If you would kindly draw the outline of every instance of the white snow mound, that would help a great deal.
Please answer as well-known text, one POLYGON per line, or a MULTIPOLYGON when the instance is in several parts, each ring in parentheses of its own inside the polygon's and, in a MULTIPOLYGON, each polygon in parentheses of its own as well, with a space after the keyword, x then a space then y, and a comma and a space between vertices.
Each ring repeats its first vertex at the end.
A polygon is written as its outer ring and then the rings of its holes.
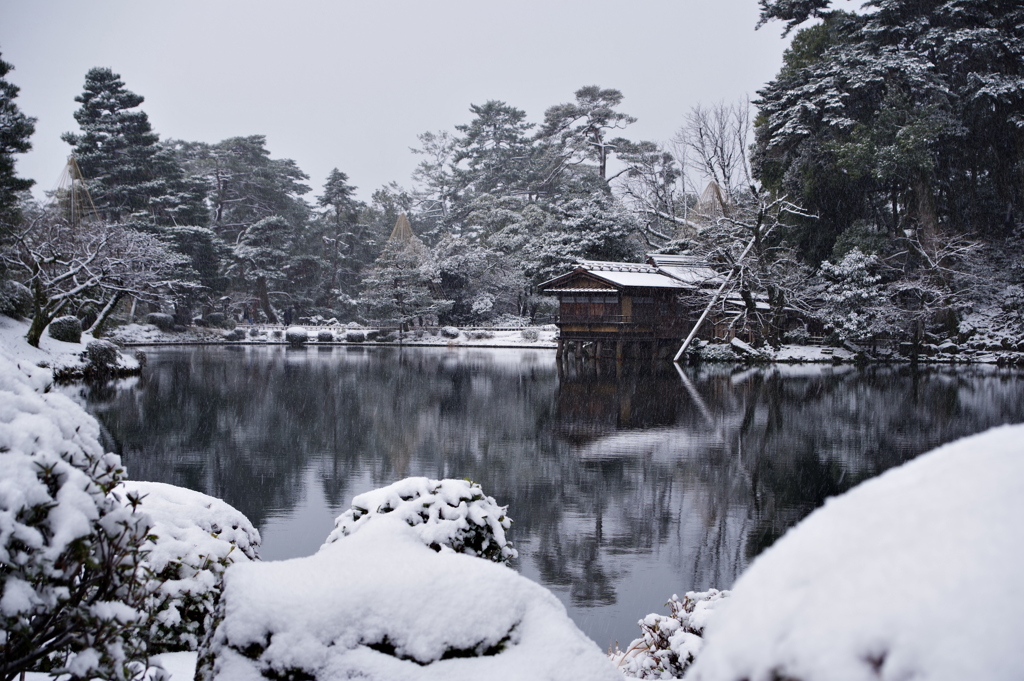
POLYGON ((563 606, 550 592, 500 564, 453 552, 434 552, 400 518, 383 516, 351 536, 328 545, 312 556, 285 561, 237 564, 227 569, 221 611, 224 616, 207 645, 200 652, 199 681, 254 681, 263 678, 361 679, 365 681, 476 680, 560 680, 621 681, 621 677, 601 651, 570 621, 563 606))
POLYGON ((940 681, 969 679, 1006 680, 1024 678, 1024 578, 1024 425, 999 427, 946 445, 829 500, 755 560, 739 580, 705 632, 704 648, 685 678, 702 681, 766 681, 770 679, 860 681, 907 679, 940 681))

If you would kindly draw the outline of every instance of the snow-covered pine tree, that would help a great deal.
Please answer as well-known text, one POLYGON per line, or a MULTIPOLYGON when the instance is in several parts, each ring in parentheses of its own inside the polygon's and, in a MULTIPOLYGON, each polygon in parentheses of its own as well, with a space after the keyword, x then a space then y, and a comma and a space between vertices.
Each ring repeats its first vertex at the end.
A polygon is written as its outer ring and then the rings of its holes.
POLYGON ((14 67, 0 58, 0 238, 18 220, 18 192, 26 191, 34 184, 34 180, 17 177, 15 173, 15 154, 25 153, 32 148, 29 139, 35 130, 35 119, 25 115, 14 102, 20 90, 17 86, 7 80, 6 76, 14 67))

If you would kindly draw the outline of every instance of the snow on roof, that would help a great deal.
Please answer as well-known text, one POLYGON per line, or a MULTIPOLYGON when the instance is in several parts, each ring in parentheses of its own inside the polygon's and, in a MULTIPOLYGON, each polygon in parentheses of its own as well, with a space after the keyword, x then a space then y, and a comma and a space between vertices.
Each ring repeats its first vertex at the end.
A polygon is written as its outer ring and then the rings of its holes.
POLYGON ((612 288, 550 288, 545 290, 546 293, 618 293, 618 289, 612 288))
POLYGON ((778 678, 871 680, 882 679, 1024 679, 1024 648, 1019 644, 1024 627, 1024 586, 1019 567, 1024 560, 1021 521, 1024 516, 1024 424, 998 428, 942 446, 828 501, 757 558, 735 584, 732 594, 705 631, 705 645, 686 679, 701 681, 778 678))
POLYGON ((670 288, 684 288, 680 283, 666 276, 650 265, 642 263, 627 263, 600 261, 583 261, 579 263, 579 267, 599 278, 623 287, 670 288))
POLYGON ((702 285, 720 284, 723 278, 721 274, 709 266, 707 262, 695 256, 685 255, 674 255, 648 254, 648 259, 657 270, 687 284, 702 285))

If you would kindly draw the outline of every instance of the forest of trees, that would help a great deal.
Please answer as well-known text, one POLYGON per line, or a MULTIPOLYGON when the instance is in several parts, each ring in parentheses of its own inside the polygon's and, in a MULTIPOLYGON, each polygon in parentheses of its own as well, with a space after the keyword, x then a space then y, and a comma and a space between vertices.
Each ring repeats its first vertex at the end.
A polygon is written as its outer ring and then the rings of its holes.
MULTIPOLYGON (((551 318, 554 302, 536 295, 536 284, 566 271, 581 259, 640 261, 646 252, 693 253, 725 271, 732 268, 745 299, 766 299, 774 310, 796 311, 840 340, 961 334, 967 316, 989 309, 992 324, 1018 334, 1024 298, 1020 220, 1024 210, 1024 7, 1003 0, 871 0, 859 14, 831 8, 831 0, 760 0, 762 22, 781 20, 795 33, 778 75, 753 100, 696 105, 673 140, 630 140, 628 106, 619 90, 586 85, 530 122, 525 111, 501 100, 469 105, 469 122, 418 136, 419 164, 406 187, 392 181, 361 201, 352 183, 359 169, 334 169, 318 191, 293 160, 272 158, 263 136, 234 137, 214 144, 162 138, 153 130, 137 95, 109 67, 88 70, 75 118, 80 129, 64 134, 91 195, 96 215, 89 229, 63 230, 60 196, 41 206, 27 193, 32 182, 16 177, 14 158, 29 149, 34 121, 16 107, 17 88, 5 78, 12 65, 0 62, 0 198, 5 306, 19 295, 11 281, 29 287, 37 320, 73 313, 95 327, 142 302, 187 324, 212 312, 276 322, 287 316, 403 324, 426 316, 443 324, 482 324, 551 318), (415 242, 389 243, 389 236, 403 213, 411 226, 415 242), (128 264, 112 249, 131 241, 146 257, 128 264), (739 253, 753 241, 752 257, 738 262, 739 253)), ((757 322, 776 326, 779 314, 757 322)))

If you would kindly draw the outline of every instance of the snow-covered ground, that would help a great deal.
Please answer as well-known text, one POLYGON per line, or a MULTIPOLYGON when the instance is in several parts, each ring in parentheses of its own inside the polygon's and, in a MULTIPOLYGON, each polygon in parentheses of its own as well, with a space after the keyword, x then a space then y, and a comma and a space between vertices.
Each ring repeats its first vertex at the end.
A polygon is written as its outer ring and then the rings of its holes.
MULTIPOLYGON (((511 330, 461 329, 457 338, 445 338, 436 328, 417 337, 416 332, 409 332, 403 335, 402 344, 413 346, 533 347, 540 348, 556 348, 557 326, 551 325, 511 330)), ((285 343, 284 332, 280 327, 244 326, 236 327, 244 333, 244 339, 232 341, 224 337, 230 332, 214 329, 192 328, 184 332, 165 332, 152 325, 129 324, 115 329, 110 334, 111 339, 124 344, 137 345, 175 343, 285 343), (280 331, 280 336, 275 336, 273 331, 280 331)), ((306 326, 309 345, 317 345, 317 334, 321 331, 331 331, 335 339, 329 342, 360 346, 372 346, 380 343, 372 341, 345 343, 346 327, 306 326)), ((360 331, 367 332, 375 329, 360 327, 360 331)), ((398 345, 394 341, 386 345, 398 345)))
MULTIPOLYGON (((55 340, 45 332, 41 335, 39 349, 29 345, 26 338, 30 323, 0 315, 0 357, 19 367, 37 367, 51 370, 43 373, 48 375, 63 370, 81 369, 85 364, 82 355, 88 343, 96 339, 83 332, 80 343, 71 343, 55 340)), ((121 355, 120 367, 127 369, 138 369, 138 363, 134 358, 121 355)))
POLYGON ((1024 425, 1001 427, 945 445, 828 501, 757 558, 740 578, 706 630, 703 650, 686 678, 701 681, 767 681, 771 679, 874 681, 878 679, 1001 680, 1024 679, 1024 581, 1020 576, 1024 557, 1024 425))

